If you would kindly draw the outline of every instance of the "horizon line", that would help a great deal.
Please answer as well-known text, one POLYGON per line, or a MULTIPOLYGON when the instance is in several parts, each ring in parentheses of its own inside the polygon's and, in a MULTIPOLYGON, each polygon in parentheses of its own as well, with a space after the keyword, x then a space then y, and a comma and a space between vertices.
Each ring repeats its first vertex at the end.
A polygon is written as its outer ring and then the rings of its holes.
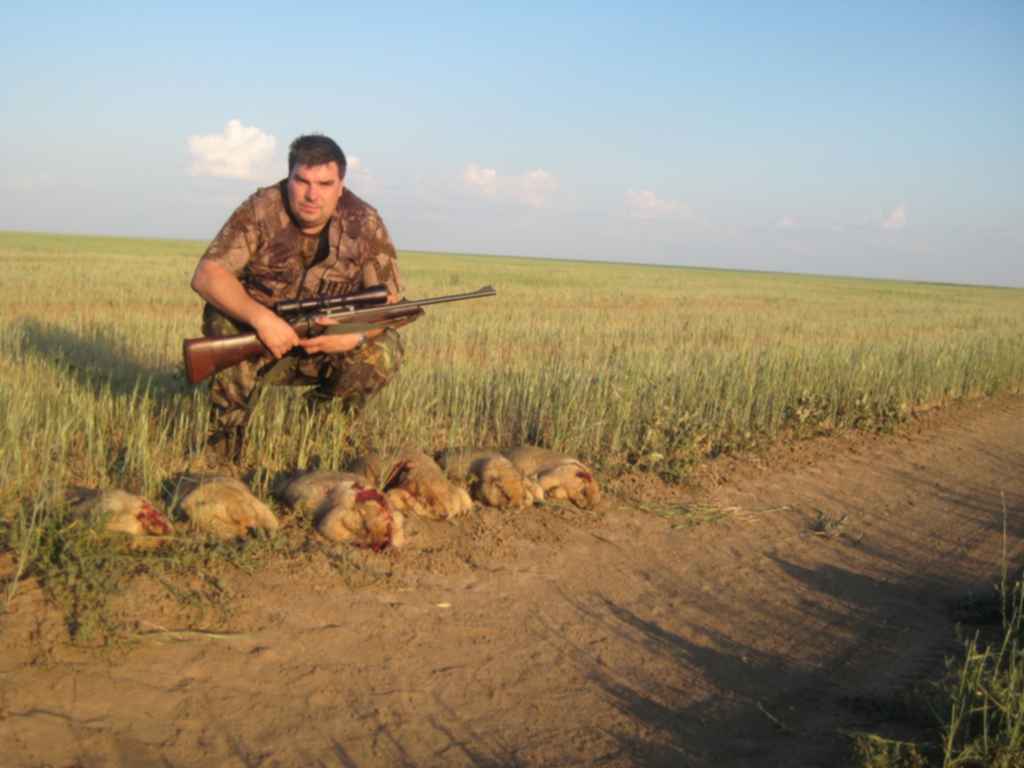
MULTIPOLYGON (((1004 285, 985 283, 971 283, 890 277, 877 277, 732 267, 723 267, 636 261, 618 261, 596 258, 574 258, 460 251, 443 251, 405 247, 395 249, 400 254, 405 253, 513 259, 607 265, 723 272, 744 274, 858 281, 885 282, 956 288, 976 288, 1024 291, 1024 286, 1004 285)), ((30 230, 0 229, 0 234, 77 238, 193 243, 202 245, 211 241, 201 238, 120 235, 114 234, 52 232, 30 230)))

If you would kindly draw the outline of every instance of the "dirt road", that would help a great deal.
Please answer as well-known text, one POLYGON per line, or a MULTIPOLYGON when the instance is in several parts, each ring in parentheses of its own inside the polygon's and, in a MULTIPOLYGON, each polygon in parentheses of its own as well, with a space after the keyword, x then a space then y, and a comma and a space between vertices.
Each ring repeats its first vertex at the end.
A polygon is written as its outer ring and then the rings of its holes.
MULTIPOLYGON (((103 656, 61 645, 59 618, 44 610, 39 592, 26 584, 0 628, 0 743, 7 766, 308 766, 713 766, 834 765, 846 746, 841 730, 871 727, 882 715, 878 706, 915 679, 937 675, 944 655, 954 650, 950 601, 990 587, 999 574, 1005 506, 1010 562, 1021 563, 1024 545, 1024 400, 1006 399, 954 408, 896 437, 847 436, 774 449, 768 457, 720 462, 708 469, 702 492, 623 481, 598 513, 533 511, 504 516, 491 512, 460 522, 452 538, 434 529, 422 531, 417 550, 397 555, 319 553, 249 576, 230 577, 236 609, 226 624, 236 635, 186 637, 176 642, 143 641, 128 651, 103 656)), ((148 627, 181 625, 170 600, 144 582, 124 603, 148 627)))

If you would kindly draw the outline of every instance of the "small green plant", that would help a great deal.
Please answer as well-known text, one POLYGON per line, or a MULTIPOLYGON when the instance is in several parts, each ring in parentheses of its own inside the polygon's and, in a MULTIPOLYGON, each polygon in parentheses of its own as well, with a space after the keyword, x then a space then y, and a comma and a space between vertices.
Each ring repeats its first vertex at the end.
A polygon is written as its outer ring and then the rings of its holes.
POLYGON ((1005 578, 992 602, 1002 610, 1000 630, 992 642, 983 642, 981 632, 976 632, 966 641, 962 658, 948 660, 945 679, 936 686, 941 694, 932 704, 936 719, 935 726, 917 743, 886 739, 876 734, 854 734, 854 743, 860 768, 927 768, 933 766, 944 768, 1018 768, 1024 764, 1024 580, 1019 579, 1011 585, 1005 578))
POLYGON ((928 768, 928 764, 917 743, 887 739, 871 734, 858 734, 855 740, 855 752, 860 768, 928 768))
POLYGON ((38 552, 31 562, 30 573, 38 578, 51 597, 64 611, 69 636, 77 642, 107 642, 117 634, 118 626, 106 610, 108 599, 118 592, 137 570, 137 558, 127 549, 122 537, 109 535, 60 509, 49 515, 39 529, 38 552))
POLYGON ((1024 765, 1024 581, 1018 580, 1010 589, 1004 581, 1000 589, 1000 597, 1003 607, 1002 636, 996 643, 983 643, 978 632, 967 641, 964 660, 951 668, 951 702, 943 740, 943 767, 948 768, 959 766, 990 766, 994 768, 1015 768, 1024 765))
POLYGON ((830 513, 820 509, 815 510, 815 517, 809 522, 808 529, 810 533, 827 538, 831 538, 838 535, 843 531, 848 515, 846 514, 838 515, 830 513))

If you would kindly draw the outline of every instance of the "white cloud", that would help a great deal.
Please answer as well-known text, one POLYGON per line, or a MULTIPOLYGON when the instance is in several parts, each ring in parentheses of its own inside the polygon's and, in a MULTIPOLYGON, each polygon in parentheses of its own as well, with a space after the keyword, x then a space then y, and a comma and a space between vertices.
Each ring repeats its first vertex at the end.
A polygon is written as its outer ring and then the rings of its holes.
POLYGON ((683 201, 659 198, 652 190, 638 190, 628 189, 625 194, 625 206, 630 217, 641 219, 678 218, 688 219, 692 217, 692 210, 683 201))
POLYGON ((192 175, 253 180, 267 175, 277 142, 274 137, 253 126, 244 126, 238 119, 232 119, 226 125, 223 134, 192 135, 188 139, 188 145, 192 160, 190 171, 192 175))
POLYGON ((795 217, 789 215, 785 215, 778 220, 776 224, 777 228, 785 230, 792 230, 798 228, 798 223, 795 217))
POLYGON ((534 169, 516 179, 518 189, 516 197, 522 202, 532 207, 540 208, 546 206, 549 199, 558 188, 557 178, 552 174, 542 169, 534 169))
POLYGON ((346 186, 359 195, 376 195, 380 190, 379 180, 370 170, 360 157, 349 155, 345 157, 347 162, 345 181, 346 186))
POLYGON ((892 231, 901 230, 907 225, 907 216, 906 209, 904 204, 900 204, 883 219, 881 223, 882 229, 892 231))
POLYGON ((497 173, 495 169, 482 167, 476 163, 471 163, 465 167, 463 175, 463 180, 466 185, 477 190, 488 197, 494 197, 497 192, 497 173))
POLYGON ((476 163, 470 163, 465 168, 462 176, 464 185, 479 194, 490 199, 511 201, 536 208, 546 207, 559 186, 557 177, 544 169, 538 168, 519 175, 507 176, 499 175, 495 169, 483 167, 476 163))
POLYGON ((347 156, 346 181, 355 179, 365 183, 372 179, 372 174, 358 156, 347 156))

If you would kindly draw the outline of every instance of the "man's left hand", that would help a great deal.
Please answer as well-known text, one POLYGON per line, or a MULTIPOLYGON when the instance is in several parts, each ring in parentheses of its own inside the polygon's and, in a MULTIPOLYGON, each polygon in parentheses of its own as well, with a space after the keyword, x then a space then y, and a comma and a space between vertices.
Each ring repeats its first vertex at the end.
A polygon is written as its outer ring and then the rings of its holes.
MULTIPOLYGON (((359 346, 367 340, 374 338, 384 332, 385 328, 377 328, 364 332, 337 334, 324 334, 304 339, 300 339, 299 344, 308 354, 341 354, 351 351, 359 346)), ((335 325, 337 321, 324 317, 316 318, 317 325, 328 326, 335 325)))

